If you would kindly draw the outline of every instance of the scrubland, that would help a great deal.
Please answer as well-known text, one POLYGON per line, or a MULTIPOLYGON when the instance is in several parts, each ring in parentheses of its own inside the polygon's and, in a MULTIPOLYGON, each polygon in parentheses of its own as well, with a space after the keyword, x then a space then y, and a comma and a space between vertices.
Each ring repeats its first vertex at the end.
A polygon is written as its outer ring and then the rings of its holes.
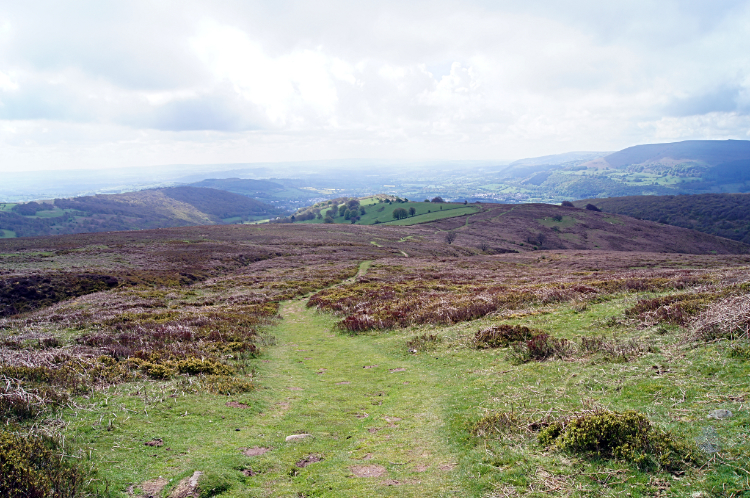
POLYGON ((0 412, 4 423, 0 437, 1 495, 22 496, 744 496, 750 488, 747 398, 750 394, 750 255, 571 250, 541 250, 496 254, 475 245, 478 232, 462 233, 452 245, 442 239, 443 227, 283 226, 207 227, 0 241, 0 412))

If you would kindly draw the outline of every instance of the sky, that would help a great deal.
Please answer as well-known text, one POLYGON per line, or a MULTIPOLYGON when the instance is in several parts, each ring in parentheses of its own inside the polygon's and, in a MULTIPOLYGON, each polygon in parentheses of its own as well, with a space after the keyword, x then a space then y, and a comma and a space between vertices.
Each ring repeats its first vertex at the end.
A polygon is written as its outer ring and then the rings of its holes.
POLYGON ((750 139, 750 1, 657 0, 395 1, 167 1, 32 1, 0 3, 0 172, 26 172, 57 169, 103 169, 167 164, 236 163, 357 158, 401 160, 509 160, 572 151, 612 151, 639 144, 696 139, 750 139))

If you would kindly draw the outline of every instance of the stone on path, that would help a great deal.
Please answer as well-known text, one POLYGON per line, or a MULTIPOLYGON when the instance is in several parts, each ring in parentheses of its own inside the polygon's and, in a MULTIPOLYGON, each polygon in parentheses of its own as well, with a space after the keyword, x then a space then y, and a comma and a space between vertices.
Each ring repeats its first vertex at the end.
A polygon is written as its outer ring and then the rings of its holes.
POLYGON ((290 435, 285 438, 286 441, 292 441, 304 439, 313 435, 309 434, 303 433, 305 434, 298 434, 290 435))
POLYGON ((719 420, 727 419, 731 417, 732 417, 733 413, 730 411, 726 409, 718 409, 711 411, 708 416, 708 418, 711 418, 719 420))

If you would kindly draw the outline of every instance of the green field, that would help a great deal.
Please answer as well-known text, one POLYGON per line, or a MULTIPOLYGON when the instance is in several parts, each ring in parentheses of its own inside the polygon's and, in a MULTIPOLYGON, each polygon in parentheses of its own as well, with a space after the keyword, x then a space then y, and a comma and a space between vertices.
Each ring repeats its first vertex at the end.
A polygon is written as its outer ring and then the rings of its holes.
POLYGON ((15 203, 0 203, 0 211, 11 211, 12 208, 16 205, 18 205, 15 203))
POLYGON ((460 207, 448 210, 435 211, 400 220, 396 220, 385 223, 391 225, 407 226, 434 221, 441 219, 473 214, 481 210, 475 206, 466 206, 460 205, 460 207))
MULTIPOLYGON (((360 206, 366 210, 356 224, 364 225, 385 224, 405 226, 432 221, 440 219, 474 213, 480 209, 475 206, 467 206, 462 203, 400 202, 379 202, 377 198, 366 198, 360 201, 360 206), (394 220, 393 211, 399 208, 403 208, 407 210, 414 207, 415 215, 401 220, 394 220)), ((321 210, 322 219, 307 220, 298 223, 315 224, 324 223, 324 219, 327 213, 331 208, 325 208, 321 210)), ((334 219, 334 223, 341 224, 350 224, 351 222, 338 215, 334 219)))
POLYGON ((15 238, 17 234, 13 231, 0 229, 0 238, 15 238))

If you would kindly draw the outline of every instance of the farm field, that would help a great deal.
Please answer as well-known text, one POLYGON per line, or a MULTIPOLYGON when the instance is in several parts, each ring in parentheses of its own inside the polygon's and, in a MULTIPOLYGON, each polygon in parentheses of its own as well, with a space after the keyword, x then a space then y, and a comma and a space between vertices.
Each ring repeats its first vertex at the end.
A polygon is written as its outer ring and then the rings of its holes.
POLYGON ((709 237, 691 239, 680 229, 665 227, 655 252, 576 249, 537 250, 515 238, 515 228, 534 223, 542 230, 584 236, 591 230, 613 245, 632 229, 649 230, 648 222, 574 209, 508 206, 410 227, 305 224, 203 226, 0 241, 0 373, 2 380, 0 451, 14 458, 0 460, 4 476, 16 476, 14 464, 39 454, 56 464, 0 486, 68 487, 81 496, 626 496, 742 496, 748 489, 750 343, 745 331, 750 319, 750 258, 742 244, 709 237), (477 248, 482 233, 495 245, 514 240, 518 253, 477 248), (695 254, 669 252, 670 238, 679 236, 695 254), (451 244, 443 238, 447 230, 459 233, 451 244))
MULTIPOLYGON (((366 225, 386 224, 391 225, 406 226, 474 213, 481 211, 481 207, 475 205, 467 206, 462 203, 438 203, 405 201, 407 202, 386 202, 383 198, 372 197, 359 200, 359 217, 355 224, 366 225), (395 209, 403 209, 409 214, 401 219, 396 219, 393 214, 395 209)), ((322 216, 298 222, 308 224, 322 224, 329 213, 333 214, 335 209, 337 210, 345 204, 336 203, 336 208, 329 206, 320 206, 314 210, 322 216)), ((338 224, 351 224, 350 220, 337 211, 336 215, 332 217, 332 222, 338 224)))

